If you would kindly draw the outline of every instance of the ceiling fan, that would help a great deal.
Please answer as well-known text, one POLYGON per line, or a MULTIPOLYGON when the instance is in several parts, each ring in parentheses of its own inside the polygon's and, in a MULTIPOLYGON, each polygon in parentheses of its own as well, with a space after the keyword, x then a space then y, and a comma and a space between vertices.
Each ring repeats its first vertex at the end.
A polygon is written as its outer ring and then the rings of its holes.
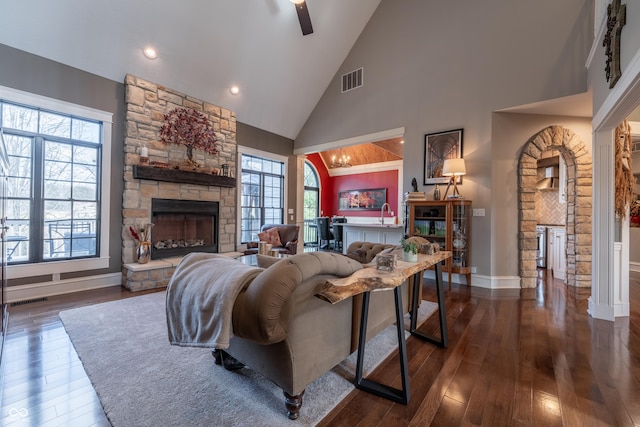
POLYGON ((307 35, 313 33, 313 29, 308 9, 305 0, 289 0, 295 5, 298 17, 303 35, 307 35))

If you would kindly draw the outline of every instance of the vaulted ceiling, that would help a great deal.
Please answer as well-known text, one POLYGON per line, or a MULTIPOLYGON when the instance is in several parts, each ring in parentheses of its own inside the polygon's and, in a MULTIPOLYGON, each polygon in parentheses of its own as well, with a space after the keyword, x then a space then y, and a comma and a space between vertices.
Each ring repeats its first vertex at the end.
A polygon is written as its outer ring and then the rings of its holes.
POLYGON ((402 160, 403 156, 403 142, 402 137, 346 147, 338 149, 333 149, 318 153, 329 170, 337 167, 332 165, 332 160, 334 156, 338 159, 343 156, 348 156, 351 166, 358 166, 368 164, 395 161, 402 160))
POLYGON ((0 0, 0 9, 4 18, 0 30, 0 43, 123 83, 126 74, 131 74, 235 111, 238 121, 293 139, 297 135, 381 0, 306 0, 314 32, 306 37, 302 34, 295 7, 290 0, 134 0, 83 1, 73 0, 36 0, 28 1, 0 0), (152 61, 143 57, 142 49, 151 45, 158 51, 158 58, 152 61), (234 96, 228 90, 233 85, 239 86, 240 93, 234 96))

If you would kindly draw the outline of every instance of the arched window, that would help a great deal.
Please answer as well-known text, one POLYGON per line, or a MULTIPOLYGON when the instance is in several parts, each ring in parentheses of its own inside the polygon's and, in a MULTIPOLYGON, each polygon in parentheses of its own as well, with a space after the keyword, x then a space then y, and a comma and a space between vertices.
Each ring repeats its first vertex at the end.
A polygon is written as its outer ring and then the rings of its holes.
POLYGON ((309 161, 305 161, 304 168, 304 204, 303 208, 304 228, 304 242, 305 246, 317 246, 317 230, 315 227, 315 218, 319 216, 319 205, 320 183, 317 173, 309 161))

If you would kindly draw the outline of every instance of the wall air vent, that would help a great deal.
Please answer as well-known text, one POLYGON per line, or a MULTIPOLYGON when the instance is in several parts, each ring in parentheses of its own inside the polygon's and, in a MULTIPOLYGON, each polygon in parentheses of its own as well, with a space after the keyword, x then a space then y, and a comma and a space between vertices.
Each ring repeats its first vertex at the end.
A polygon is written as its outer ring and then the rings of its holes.
POLYGON ((342 75, 341 83, 342 93, 355 89, 359 87, 363 86, 363 69, 362 67, 358 69, 348 73, 342 75))

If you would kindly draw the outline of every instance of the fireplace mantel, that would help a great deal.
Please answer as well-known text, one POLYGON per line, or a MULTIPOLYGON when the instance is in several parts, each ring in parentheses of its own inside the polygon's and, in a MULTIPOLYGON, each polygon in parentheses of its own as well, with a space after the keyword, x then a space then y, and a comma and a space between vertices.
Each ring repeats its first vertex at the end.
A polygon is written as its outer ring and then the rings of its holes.
POLYGON ((185 171, 174 169, 167 169, 137 165, 133 165, 133 177, 137 179, 143 179, 168 182, 211 186, 226 187, 231 188, 236 187, 236 179, 231 177, 215 175, 190 171, 185 171))

